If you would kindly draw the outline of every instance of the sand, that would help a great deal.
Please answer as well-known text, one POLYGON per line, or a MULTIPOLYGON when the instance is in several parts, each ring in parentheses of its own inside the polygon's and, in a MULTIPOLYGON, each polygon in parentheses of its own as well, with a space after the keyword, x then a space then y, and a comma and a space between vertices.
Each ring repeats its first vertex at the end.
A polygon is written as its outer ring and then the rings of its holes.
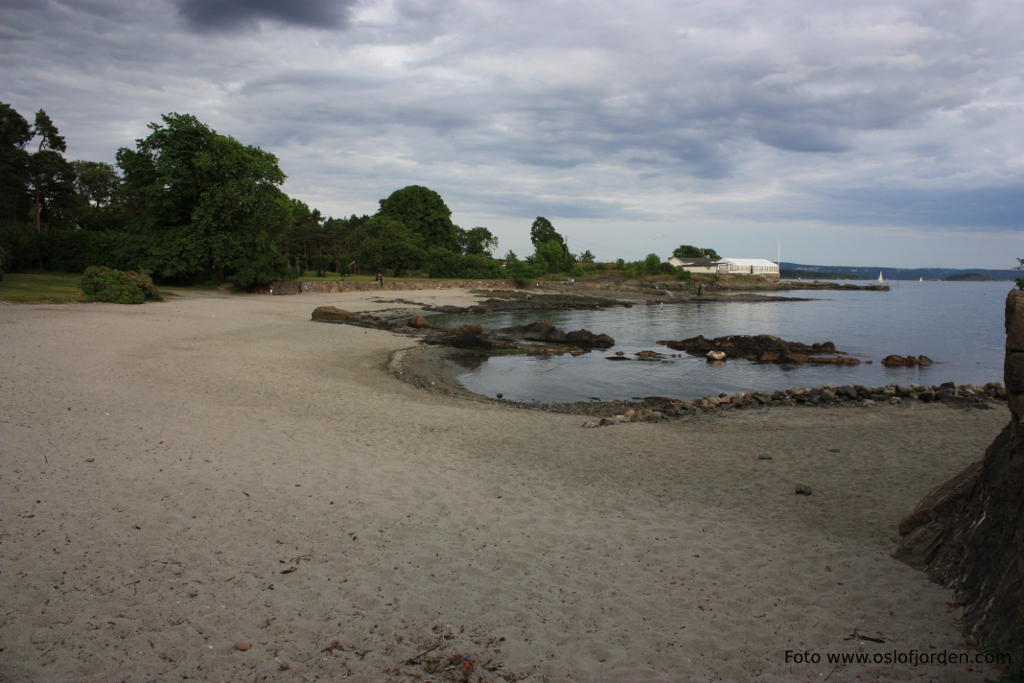
MULTIPOLYGON (((399 381, 385 370, 390 354, 415 342, 389 332, 309 322, 313 306, 327 303, 357 311, 392 307, 365 293, 286 296, 194 295, 141 306, 101 304, 0 307, 0 679, 7 680, 463 680, 733 681, 982 680, 995 669, 975 664, 829 664, 827 653, 971 652, 959 633, 954 595, 892 558, 898 520, 928 491, 980 455, 1007 419, 1006 410, 967 410, 938 405, 864 409, 795 408, 732 412, 725 416, 584 430, 583 418, 445 397, 399 381), (817 663, 786 662, 786 650, 821 658, 817 663), (812 486, 813 496, 794 495, 797 483, 812 486)), ((470 293, 456 290, 399 294, 430 303, 469 304, 470 293)))

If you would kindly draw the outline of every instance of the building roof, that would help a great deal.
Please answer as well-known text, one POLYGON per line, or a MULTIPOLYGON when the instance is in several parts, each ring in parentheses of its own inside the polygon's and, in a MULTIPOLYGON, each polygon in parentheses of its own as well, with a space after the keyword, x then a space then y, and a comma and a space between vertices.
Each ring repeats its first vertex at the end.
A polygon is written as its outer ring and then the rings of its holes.
POLYGON ((676 265, 707 266, 714 265, 719 262, 715 259, 707 258, 678 257, 673 256, 668 259, 668 261, 676 265))
POLYGON ((770 266, 777 267, 778 264, 768 259, 758 259, 734 258, 728 257, 720 260, 719 262, 745 267, 752 266, 770 266))

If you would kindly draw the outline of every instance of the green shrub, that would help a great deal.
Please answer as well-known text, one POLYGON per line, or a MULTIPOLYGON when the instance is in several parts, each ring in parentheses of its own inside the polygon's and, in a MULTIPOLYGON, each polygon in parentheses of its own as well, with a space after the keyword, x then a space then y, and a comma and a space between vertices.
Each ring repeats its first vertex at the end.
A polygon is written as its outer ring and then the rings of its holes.
POLYGON ((100 266, 92 266, 85 269, 80 286, 88 300, 127 304, 139 304, 149 300, 163 300, 148 275, 132 271, 122 271, 100 266))

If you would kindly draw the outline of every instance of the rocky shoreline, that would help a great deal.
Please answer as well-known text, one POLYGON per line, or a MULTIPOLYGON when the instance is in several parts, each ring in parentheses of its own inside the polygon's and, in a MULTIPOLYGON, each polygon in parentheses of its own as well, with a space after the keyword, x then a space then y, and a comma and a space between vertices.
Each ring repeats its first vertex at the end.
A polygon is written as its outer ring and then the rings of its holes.
MULTIPOLYGON (((1006 400, 1006 390, 1001 384, 959 385, 949 382, 934 386, 892 384, 884 386, 843 385, 718 395, 689 399, 673 397, 649 397, 639 400, 544 403, 513 401, 474 393, 455 380, 450 367, 461 358, 477 358, 495 353, 580 354, 615 345, 610 337, 585 330, 566 332, 544 322, 487 331, 477 324, 463 324, 454 329, 434 328, 423 313, 488 313, 513 310, 548 310, 629 306, 637 303, 621 299, 578 294, 509 291, 491 292, 480 304, 466 307, 425 305, 402 299, 383 299, 378 302, 420 306, 420 310, 401 308, 355 313, 329 306, 316 307, 311 317, 315 321, 356 325, 420 337, 426 346, 395 352, 388 365, 393 376, 425 389, 471 400, 549 412, 573 414, 599 418, 583 425, 589 427, 710 415, 725 415, 727 411, 787 407, 843 407, 910 406, 916 403, 940 403, 961 407, 990 408, 992 403, 1006 400)), ((725 357, 772 363, 825 362, 850 363, 830 341, 808 345, 765 335, 658 342, 668 347, 696 355, 720 354, 725 357)), ((648 350, 628 359, 620 352, 609 360, 658 360, 662 355, 648 350)), ((883 363, 895 364, 892 359, 904 357, 888 356, 883 363)))
POLYGON ((722 394, 691 399, 652 396, 639 400, 604 401, 584 401, 557 403, 522 402, 492 397, 470 391, 453 377, 450 366, 461 356, 480 356, 478 352, 419 347, 393 353, 388 366, 389 372, 397 378, 426 390, 464 399, 518 408, 599 418, 582 425, 592 427, 633 422, 647 422, 706 416, 723 416, 730 411, 804 407, 837 408, 911 407, 916 403, 937 403, 956 408, 992 409, 995 403, 1006 402, 1006 391, 1002 384, 995 382, 982 385, 959 385, 949 382, 934 386, 894 384, 876 387, 850 385, 798 388, 768 392, 746 392, 732 395, 722 394))

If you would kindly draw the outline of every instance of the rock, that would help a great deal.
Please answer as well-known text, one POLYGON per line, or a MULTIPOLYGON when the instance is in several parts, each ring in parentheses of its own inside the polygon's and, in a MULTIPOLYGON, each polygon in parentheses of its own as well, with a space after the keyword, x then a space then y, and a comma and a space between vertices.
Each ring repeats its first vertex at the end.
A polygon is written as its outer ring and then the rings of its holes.
POLYGON ((251 649, 251 642, 238 642, 233 645, 235 650, 244 651, 251 649))
POLYGON ((726 359, 727 355, 726 353, 722 351, 711 350, 707 352, 706 356, 709 361, 722 361, 726 359))
POLYGON ((321 322, 347 324, 371 328, 389 330, 393 329, 397 326, 388 320, 364 313, 356 313, 334 307, 335 306, 324 305, 315 308, 311 317, 312 321, 321 322))
POLYGON ((451 346, 457 348, 489 350, 494 347, 494 343, 484 332, 479 324, 463 324, 452 330, 447 330, 425 337, 423 343, 451 346))
POLYGON ((359 318, 358 314, 328 305, 323 305, 315 308, 312 313, 311 319, 320 322, 350 322, 359 318))
POLYGON ((407 326, 417 329, 427 329, 431 327, 431 326, 423 315, 417 315, 409 318, 407 322, 407 326))
POLYGON ((810 486, 805 485, 801 484, 796 486, 795 491, 796 495, 801 495, 808 496, 812 495, 812 490, 810 486))
POLYGON ((709 340, 701 336, 676 341, 666 340, 657 342, 675 350, 685 351, 693 355, 706 356, 709 351, 724 352, 728 358, 741 358, 766 362, 777 362, 788 353, 795 353, 809 355, 834 354, 839 353, 832 342, 815 343, 810 345, 788 341, 772 335, 732 335, 709 340))
POLYGON ((905 356, 895 355, 889 355, 882 359, 881 363, 888 367, 913 367, 919 365, 931 365, 935 362, 928 357, 923 355, 919 356, 909 355, 905 356))
POLYGON ((567 333, 556 327, 548 321, 540 321, 526 325, 501 328, 492 334, 496 337, 566 344, 581 348, 608 348, 615 345, 614 339, 605 334, 596 334, 584 329, 572 331, 567 333))
POLYGON ((582 347, 591 348, 608 348, 614 346, 615 342, 613 338, 606 334, 596 334, 584 329, 572 331, 565 335, 565 341, 571 344, 582 347))
MULTIPOLYGON (((1011 419, 985 452, 982 460, 969 466, 952 479, 932 490, 899 525, 900 542, 893 556, 923 571, 934 581, 957 591, 958 601, 964 606, 963 627, 965 636, 976 640, 987 649, 1009 653, 1015 663, 1024 660, 1024 583, 1020 580, 1024 561, 1024 520, 1020 513, 1024 506, 1024 427, 1019 420, 1020 414, 1011 402, 1011 419)), ((1018 351, 1012 345, 1024 342, 1024 293, 1016 291, 1008 294, 1006 308, 1007 357, 1018 351)), ((956 395, 958 388, 950 382, 939 386, 938 396, 956 395)), ((1009 388, 1009 375, 1014 371, 1008 358, 1005 381, 1009 388)))

